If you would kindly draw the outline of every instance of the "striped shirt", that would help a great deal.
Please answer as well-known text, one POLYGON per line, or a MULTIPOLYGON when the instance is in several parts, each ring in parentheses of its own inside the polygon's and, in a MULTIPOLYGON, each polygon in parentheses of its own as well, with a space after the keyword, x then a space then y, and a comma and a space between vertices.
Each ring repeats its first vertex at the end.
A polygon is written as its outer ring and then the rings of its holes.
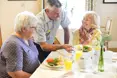
POLYGON ((45 42, 50 43, 48 44, 53 44, 55 36, 56 36, 56 33, 60 25, 61 25, 63 29, 64 28, 68 27, 69 23, 70 25, 70 21, 67 16, 67 12, 62 10, 61 14, 60 12, 60 17, 56 20, 50 20, 47 15, 45 11, 46 10, 41 10, 43 11, 38 14, 37 15, 38 20, 39 20, 38 24, 36 28, 36 31, 34 35, 34 39, 36 43, 45 42))

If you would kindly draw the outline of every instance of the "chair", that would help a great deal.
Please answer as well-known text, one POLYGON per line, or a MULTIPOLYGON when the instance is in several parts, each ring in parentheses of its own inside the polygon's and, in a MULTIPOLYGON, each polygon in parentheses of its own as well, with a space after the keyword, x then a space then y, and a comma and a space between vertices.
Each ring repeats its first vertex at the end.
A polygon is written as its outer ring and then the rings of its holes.
POLYGON ((2 37, 1 28, 1 24, 0 27, 0 49, 2 45, 2 37))
MULTIPOLYGON (((101 26, 102 35, 105 34, 106 34, 110 35, 111 33, 112 21, 112 19, 108 17, 106 23, 106 25, 105 26, 101 26)), ((107 42, 106 40, 105 45, 107 48, 108 50, 108 40, 107 42)))
POLYGON ((53 44, 60 44, 60 42, 57 38, 56 36, 53 44))
POLYGON ((101 28, 102 34, 110 34, 112 25, 112 19, 108 17, 106 23, 106 25, 105 26, 101 26, 101 28))

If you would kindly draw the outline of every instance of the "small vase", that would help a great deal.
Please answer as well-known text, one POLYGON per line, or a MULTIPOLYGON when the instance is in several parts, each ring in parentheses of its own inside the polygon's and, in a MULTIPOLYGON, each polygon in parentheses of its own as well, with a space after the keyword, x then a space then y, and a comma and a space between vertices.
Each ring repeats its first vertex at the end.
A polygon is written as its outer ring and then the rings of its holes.
POLYGON ((104 63, 103 52, 104 52, 103 45, 101 45, 100 53, 98 66, 98 71, 100 72, 104 72, 104 63))

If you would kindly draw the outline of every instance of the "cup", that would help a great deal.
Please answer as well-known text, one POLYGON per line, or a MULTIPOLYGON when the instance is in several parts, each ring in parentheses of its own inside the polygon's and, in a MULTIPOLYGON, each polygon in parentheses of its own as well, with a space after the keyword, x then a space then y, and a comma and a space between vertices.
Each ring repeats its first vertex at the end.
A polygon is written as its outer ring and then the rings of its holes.
POLYGON ((64 60, 64 66, 65 70, 68 70, 66 71, 71 70, 72 70, 72 59, 70 57, 66 57, 64 60))
POLYGON ((94 72, 97 72, 98 70, 98 65, 100 53, 100 46, 93 46, 92 55, 92 68, 94 72))
POLYGON ((104 63, 109 64, 113 63, 112 62, 113 51, 112 53, 112 51, 105 51, 104 54, 104 63))
POLYGON ((79 60, 82 55, 82 51, 76 51, 75 54, 75 59, 76 61, 79 60))
POLYGON ((88 72, 92 72, 92 65, 91 52, 83 52, 83 54, 79 61, 79 66, 81 71, 88 72))

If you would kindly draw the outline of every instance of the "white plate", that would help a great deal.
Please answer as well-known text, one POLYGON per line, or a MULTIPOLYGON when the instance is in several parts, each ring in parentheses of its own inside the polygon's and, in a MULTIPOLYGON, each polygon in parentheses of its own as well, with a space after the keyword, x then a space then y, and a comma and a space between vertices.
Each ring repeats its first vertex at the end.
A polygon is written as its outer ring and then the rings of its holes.
POLYGON ((63 65, 51 66, 45 61, 44 60, 44 65, 50 68, 63 68, 63 65))

